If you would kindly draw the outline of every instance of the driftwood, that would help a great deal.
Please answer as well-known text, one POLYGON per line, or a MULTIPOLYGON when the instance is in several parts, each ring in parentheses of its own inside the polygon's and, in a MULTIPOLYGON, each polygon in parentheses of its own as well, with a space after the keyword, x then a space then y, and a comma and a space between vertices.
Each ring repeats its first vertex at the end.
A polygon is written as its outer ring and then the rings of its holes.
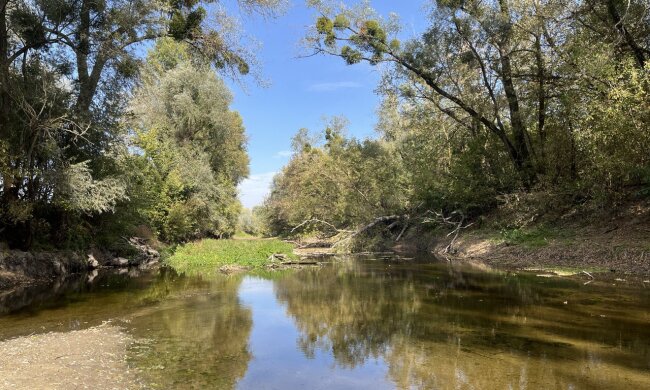
POLYGON ((404 224, 404 225, 402 229, 398 235, 395 240, 395 242, 398 242, 406 231, 409 226, 408 221, 404 224))
POLYGON ((284 261, 279 264, 283 265, 319 265, 319 263, 318 261, 310 260, 292 260, 288 261, 284 261))
POLYGON ((337 232, 346 232, 351 233, 351 231, 347 230, 343 230, 338 228, 329 222, 314 218, 308 220, 306 220, 301 223, 293 228, 290 232, 291 233, 292 233, 306 225, 311 224, 320 224, 325 225, 337 232))
POLYGON ((429 217, 424 219, 423 223, 441 223, 455 227, 451 232, 447 234, 447 238, 453 235, 453 237, 449 244, 444 249, 443 253, 455 253, 453 246, 459 235, 462 229, 467 229, 475 223, 470 223, 466 225, 463 225, 465 218, 464 214, 457 210, 446 216, 442 212, 438 212, 428 211, 427 214, 433 215, 433 218, 429 217), (458 221, 454 221, 454 216, 459 216, 458 221))
POLYGON ((332 247, 336 247, 345 242, 350 240, 359 235, 364 233, 379 224, 404 218, 406 216, 396 215, 391 215, 389 216, 385 216, 376 218, 370 223, 358 229, 348 236, 336 242, 332 247))
POLYGON ((592 274, 588 272, 583 270, 582 273, 590 277, 590 280, 584 283, 584 285, 585 285, 589 284, 595 280, 595 278, 592 274))
MULTIPOLYGON (((322 224, 337 232, 341 238, 332 245, 333 249, 352 239, 383 223, 387 224, 384 230, 390 230, 402 224, 400 231, 395 238, 395 242, 400 241, 410 226, 412 220, 421 223, 435 223, 445 225, 449 225, 453 227, 452 231, 447 234, 447 237, 451 237, 451 241, 445 248, 443 253, 455 253, 454 245, 458 238, 461 231, 468 228, 475 223, 471 223, 465 224, 465 217, 463 213, 457 210, 446 216, 441 212, 436 212, 429 210, 412 218, 411 214, 382 216, 374 219, 369 223, 355 230, 350 230, 340 229, 329 222, 314 218, 302 222, 291 230, 292 233, 308 224, 322 224)), ((416 209, 422 206, 419 204, 416 209)))

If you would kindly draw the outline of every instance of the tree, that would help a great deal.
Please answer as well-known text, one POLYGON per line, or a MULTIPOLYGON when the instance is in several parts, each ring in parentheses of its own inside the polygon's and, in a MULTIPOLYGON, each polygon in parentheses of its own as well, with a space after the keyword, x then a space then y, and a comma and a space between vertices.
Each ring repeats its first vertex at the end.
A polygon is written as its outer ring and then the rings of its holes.
MULTIPOLYGON (((439 110, 474 132, 486 129, 499 139, 526 186, 530 186, 535 180, 535 170, 528 128, 516 84, 521 88, 528 87, 528 78, 516 76, 516 61, 528 61, 527 55, 515 56, 517 28, 523 21, 513 19, 514 12, 505 0, 493 4, 474 2, 468 4, 452 2, 438 2, 431 26, 421 39, 412 41, 403 46, 397 39, 390 39, 389 33, 397 29, 372 17, 371 11, 362 12, 359 16, 345 10, 334 16, 323 15, 316 23, 315 35, 310 39, 316 51, 340 56, 349 64, 365 61, 374 64, 389 62, 396 65, 396 70, 412 81, 414 89, 407 92, 431 101, 439 110)), ((530 45, 532 50, 532 39, 520 40, 516 43, 530 45)), ((516 52, 526 53, 525 49, 516 52)))
MULTIPOLYGON (((0 148, 3 152, 0 159, 0 236, 15 246, 30 247, 32 236, 48 237, 50 233, 80 237, 79 231, 69 235, 65 231, 75 226, 89 226, 102 214, 127 200, 118 197, 96 209, 76 208, 78 196, 87 190, 66 185, 83 167, 85 179, 75 183, 110 183, 122 189, 131 180, 123 169, 130 165, 124 160, 128 153, 127 136, 122 121, 129 91, 141 67, 140 48, 146 43, 165 36, 187 44, 194 58, 230 75, 249 74, 253 57, 232 31, 230 17, 221 10, 209 14, 204 6, 219 1, 131 0, 0 0, 0 148)), ((244 12, 272 15, 284 4, 281 0, 240 0, 240 5, 244 12)), ((227 164, 214 155, 211 165, 227 164)), ((64 238, 51 238, 53 242, 64 243, 64 238)))
POLYGON ((163 39, 158 42, 155 50, 151 52, 142 77, 142 85, 137 88, 132 104, 133 124, 136 135, 136 145, 142 149, 148 172, 158 193, 149 213, 150 222, 164 240, 175 242, 208 236, 230 235, 234 233, 240 208, 235 187, 248 175, 248 158, 245 148, 246 138, 239 114, 228 109, 233 98, 225 85, 208 65, 194 62, 187 46, 169 39, 163 39))
MULTIPOLYGON (((378 216, 388 215, 401 212, 409 207, 410 190, 408 186, 408 175, 403 169, 400 157, 392 146, 382 141, 359 141, 345 137, 347 122, 344 118, 336 117, 327 122, 324 132, 324 144, 313 144, 296 152, 288 164, 274 180, 271 193, 265 205, 270 218, 272 234, 304 233, 310 229, 321 232, 332 233, 332 225, 338 227, 354 227, 364 224, 378 216), (308 226, 297 232, 291 230, 303 222, 316 219, 329 223, 320 225, 308 226)), ((301 129, 295 139, 316 138, 312 136, 307 137, 308 132, 301 129)))

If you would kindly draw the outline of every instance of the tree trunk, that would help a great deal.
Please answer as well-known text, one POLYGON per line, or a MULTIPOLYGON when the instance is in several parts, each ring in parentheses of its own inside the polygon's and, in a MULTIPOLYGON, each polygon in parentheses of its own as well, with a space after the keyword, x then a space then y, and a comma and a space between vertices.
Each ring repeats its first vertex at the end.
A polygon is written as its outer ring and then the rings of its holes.
POLYGON ((89 66, 91 47, 91 43, 90 39, 91 31, 90 1, 86 0, 82 4, 80 14, 80 21, 79 28, 77 32, 77 47, 75 51, 79 86, 79 93, 75 107, 77 113, 83 121, 90 120, 89 115, 90 107, 96 91, 102 72, 107 60, 104 54, 102 45, 97 49, 98 51, 94 58, 94 62, 91 71, 89 66))
MULTIPOLYGON (((515 164, 520 170, 523 182, 526 187, 530 187, 535 181, 535 175, 531 158, 531 152, 527 143, 527 131, 523 122, 518 98, 514 84, 512 74, 512 67, 510 57, 510 33, 508 30, 503 40, 499 46, 501 69, 501 77, 510 113, 510 121, 513 137, 513 145, 516 151, 516 159, 515 164)), ((506 0, 499 0, 501 14, 508 23, 511 24, 508 5, 506 0)))
POLYGON ((615 0, 607 0, 607 9, 615 28, 619 33, 631 52, 640 68, 644 69, 646 60, 643 48, 639 45, 626 27, 622 19, 616 6, 615 0))
POLYGON ((8 130, 10 108, 11 102, 9 94, 9 43, 7 27, 7 6, 8 0, 0 0, 0 137, 5 140, 9 135, 9 128, 8 130))
MULTIPOLYGON (((12 102, 10 94, 9 81, 10 83, 9 33, 7 29, 7 10, 8 0, 0 0, 0 140, 8 140, 11 136, 10 115, 12 102)), ((18 194, 15 188, 13 174, 9 171, 4 172, 0 172, 2 176, 2 192, 0 196, 4 207, 13 201, 13 197, 18 194)), ((4 155, 0 157, 3 160, 0 164, 4 165, 7 170, 12 166, 11 157, 11 151, 7 151, 4 155)))
POLYGON ((541 45, 541 36, 537 35, 535 37, 535 54, 537 66, 538 90, 537 89, 538 99, 538 108, 537 129, 540 142, 540 152, 541 162, 540 166, 542 173, 545 171, 547 163, 546 160, 546 133, 545 129, 546 115, 546 99, 545 76, 544 58, 543 57, 541 45))

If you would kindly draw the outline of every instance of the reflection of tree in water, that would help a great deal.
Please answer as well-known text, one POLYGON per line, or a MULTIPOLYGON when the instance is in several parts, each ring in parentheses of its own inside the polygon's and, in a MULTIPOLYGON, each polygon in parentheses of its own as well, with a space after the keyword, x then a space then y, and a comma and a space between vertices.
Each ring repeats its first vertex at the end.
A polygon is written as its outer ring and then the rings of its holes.
POLYGON ((246 372, 251 355, 248 349, 248 341, 252 325, 252 312, 240 304, 237 294, 242 279, 238 277, 223 277, 208 281, 201 281, 189 278, 171 283, 161 284, 156 287, 160 291, 169 291, 167 298, 157 307, 145 310, 131 321, 136 335, 145 339, 132 348, 131 363, 140 370, 152 387, 167 388, 215 388, 224 389, 233 388, 246 372))
MULTIPOLYGON (((622 341, 631 350, 623 351, 603 348, 603 343, 615 343, 614 337, 620 337, 619 328, 639 330, 639 326, 629 322, 619 323, 613 327, 604 327, 593 313, 581 312, 584 306, 568 310, 562 302, 568 294, 576 301, 580 293, 571 282, 549 281, 544 285, 532 283, 530 278, 465 271, 451 268, 412 267, 395 265, 389 269, 376 265, 356 264, 346 271, 333 267, 290 275, 276 282, 276 296, 286 307, 301 332, 300 346, 307 356, 312 356, 317 349, 331 353, 340 365, 352 368, 363 363, 369 358, 381 357, 388 364, 388 375, 399 388, 523 388, 586 387, 607 384, 611 387, 650 385, 650 379, 642 374, 647 371, 647 352, 634 347, 641 340, 648 340, 648 330, 622 341)), ((598 310, 592 305, 588 310, 598 310)))
POLYGON ((306 355, 310 357, 314 355, 316 349, 330 350, 340 365, 347 367, 353 367, 359 364, 363 364, 368 357, 379 357, 385 353, 392 335, 399 332, 407 332, 419 305, 418 296, 413 290, 413 284, 406 281, 392 284, 390 278, 378 275, 374 277, 360 277, 354 270, 338 271, 333 268, 325 268, 315 272, 292 274, 276 282, 276 294, 279 301, 286 304, 289 312, 295 319, 301 332, 300 346, 306 355))

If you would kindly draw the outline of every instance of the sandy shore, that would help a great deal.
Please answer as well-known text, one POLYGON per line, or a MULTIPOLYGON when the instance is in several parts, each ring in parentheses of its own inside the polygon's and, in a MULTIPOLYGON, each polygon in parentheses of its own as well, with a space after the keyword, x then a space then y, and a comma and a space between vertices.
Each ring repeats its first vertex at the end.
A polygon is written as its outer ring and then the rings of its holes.
POLYGON ((133 371, 129 369, 126 360, 127 347, 131 342, 131 338, 117 327, 107 324, 84 330, 61 333, 51 333, 21 337, 0 342, 0 389, 127 389, 142 388, 133 371))

